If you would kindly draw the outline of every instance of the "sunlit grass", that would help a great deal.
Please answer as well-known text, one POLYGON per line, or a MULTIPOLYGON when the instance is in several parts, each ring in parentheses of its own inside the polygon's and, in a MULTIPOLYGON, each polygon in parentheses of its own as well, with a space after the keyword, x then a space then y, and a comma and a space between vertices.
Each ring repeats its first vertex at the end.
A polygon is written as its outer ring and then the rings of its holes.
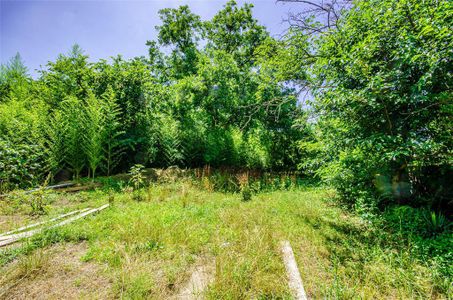
POLYGON ((207 192, 186 183, 150 186, 142 191, 144 200, 140 202, 134 201, 130 193, 112 193, 91 192, 84 204, 100 204, 113 199, 113 206, 97 215, 44 234, 34 240, 16 252, 6 251, 1 254, 1 261, 5 262, 17 256, 22 257, 35 254, 34 248, 40 248, 55 242, 88 240, 89 248, 82 260, 106 264, 109 270, 105 274, 113 280, 114 295, 127 298, 166 298, 176 295, 181 286, 188 280, 195 266, 201 263, 212 265, 215 270, 214 280, 206 292, 206 297, 214 299, 256 299, 291 298, 279 249, 279 242, 286 239, 291 242, 307 293, 314 298, 446 298, 449 291, 438 280, 430 261, 422 262, 411 256, 411 245, 400 245, 389 243, 386 235, 355 216, 347 214, 330 202, 332 191, 324 189, 313 189, 269 192, 256 195, 248 202, 241 202, 241 194, 207 192))

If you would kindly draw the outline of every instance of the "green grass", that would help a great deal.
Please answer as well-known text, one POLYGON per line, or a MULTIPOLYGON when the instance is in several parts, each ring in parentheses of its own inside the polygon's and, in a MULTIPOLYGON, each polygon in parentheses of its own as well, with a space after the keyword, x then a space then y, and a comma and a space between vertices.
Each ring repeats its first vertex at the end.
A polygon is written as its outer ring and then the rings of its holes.
MULTIPOLYGON (((331 202, 333 191, 320 188, 299 189, 261 193, 253 196, 251 201, 242 203, 240 194, 208 192, 186 183, 157 185, 141 192, 144 200, 140 202, 132 200, 131 194, 118 192, 114 194, 113 206, 97 215, 42 234, 16 250, 3 251, 0 255, 0 261, 5 269, 12 267, 6 263, 18 257, 27 257, 36 252, 36 248, 44 248, 53 243, 88 241, 89 248, 83 259, 108 266, 104 274, 112 280, 113 295, 133 299, 148 298, 163 299, 174 295, 189 278, 195 266, 199 264, 212 264, 215 269, 215 279, 206 292, 207 299, 291 299, 284 267, 279 251, 279 242, 286 239, 291 242, 307 293, 314 298, 338 298, 342 299, 361 298, 451 298, 451 278, 439 275, 432 259, 419 259, 414 253, 413 245, 402 240, 398 242, 387 233, 353 215, 346 213, 331 202)), ((86 200, 79 204, 74 196, 72 207, 87 205, 94 206, 108 201, 109 193, 96 191, 84 193, 86 200)))

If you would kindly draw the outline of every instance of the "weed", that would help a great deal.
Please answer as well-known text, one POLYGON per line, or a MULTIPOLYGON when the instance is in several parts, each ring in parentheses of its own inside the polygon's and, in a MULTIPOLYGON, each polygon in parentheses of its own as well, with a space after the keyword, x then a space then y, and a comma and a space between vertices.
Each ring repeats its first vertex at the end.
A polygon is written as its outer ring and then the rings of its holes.
POLYGON ((29 195, 24 195, 25 200, 29 205, 31 209, 30 212, 31 215, 43 215, 47 213, 46 208, 46 188, 50 179, 50 174, 49 174, 43 185, 28 194, 29 195))
MULTIPOLYGON (((39 249, 26 256, 22 256, 13 267, 8 268, 5 274, 0 279, 0 286, 6 287, 6 291, 12 286, 13 286, 21 282, 23 279, 33 277, 42 272, 48 267, 49 258, 47 253, 43 249, 39 249)), ((2 289, 0 289, 0 298, 2 295, 2 289)))
POLYGON ((144 166, 140 164, 137 164, 130 168, 129 175, 131 176, 130 181, 132 183, 134 190, 137 190, 141 188, 144 182, 145 177, 143 176, 143 172, 144 166))
POLYGON ((42 271, 47 265, 49 258, 45 251, 41 249, 37 250, 30 255, 23 257, 19 260, 17 269, 21 277, 31 276, 42 271))
POLYGON ((425 223, 427 234, 431 236, 436 236, 448 230, 453 224, 453 223, 448 220, 445 216, 440 213, 437 213, 433 211, 426 210, 425 212, 424 210, 423 216, 425 223))
POLYGON ((113 191, 111 190, 109 190, 108 195, 108 202, 110 206, 113 206, 115 201, 115 195, 113 191))
POLYGON ((140 201, 144 200, 143 191, 141 190, 134 190, 132 193, 132 199, 136 201, 140 201))
POLYGON ((182 181, 181 183, 180 198, 182 203, 182 207, 184 208, 187 207, 187 206, 189 202, 189 191, 191 187, 190 185, 190 181, 186 180, 182 181))
POLYGON ((237 175, 237 178, 239 183, 240 191, 242 195, 242 200, 245 201, 250 201, 252 197, 252 194, 249 182, 249 174, 248 172, 244 172, 244 173, 237 175))
POLYGON ((150 202, 152 201, 153 197, 153 186, 154 185, 150 184, 147 189, 147 201, 150 202))
POLYGON ((213 192, 214 190, 214 186, 209 177, 207 177, 203 176, 201 180, 202 187, 207 191, 209 192, 213 192))
POLYGON ((154 240, 150 240, 138 245, 135 247, 136 251, 141 252, 152 251, 162 249, 163 247, 162 243, 158 241, 154 240))

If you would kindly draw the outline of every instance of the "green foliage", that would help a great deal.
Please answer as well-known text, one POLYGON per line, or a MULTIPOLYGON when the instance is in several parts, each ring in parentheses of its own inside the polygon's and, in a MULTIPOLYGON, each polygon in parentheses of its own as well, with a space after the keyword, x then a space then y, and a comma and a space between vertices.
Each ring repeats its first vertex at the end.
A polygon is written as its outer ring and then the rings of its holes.
POLYGON ((46 150, 46 156, 47 164, 51 173, 55 175, 65 166, 66 152, 66 136, 67 124, 61 111, 54 111, 54 113, 48 118, 47 122, 43 124, 43 129, 45 136, 44 147, 46 150))
MULTIPOLYGON (((90 221, 95 238, 108 234, 111 239, 134 244, 123 249, 156 254, 179 247, 191 255, 176 256, 167 251, 158 265, 168 257, 193 258, 193 253, 201 253, 205 244, 216 251, 220 271, 210 293, 213 298, 273 298, 276 294, 253 287, 257 267, 265 275, 275 254, 274 237, 300 236, 300 248, 307 249, 306 235, 315 238, 313 252, 324 270, 312 283, 315 296, 333 298, 440 297, 451 294, 452 260, 451 208, 453 167, 452 102, 452 5, 448 0, 372 0, 350 2, 349 8, 335 13, 332 9, 339 1, 324 2, 318 7, 329 15, 329 24, 322 24, 318 15, 304 17, 292 25, 281 40, 275 40, 253 16, 251 4, 238 5, 230 0, 211 20, 202 20, 186 6, 161 10, 156 41, 147 41, 149 56, 125 60, 120 56, 91 63, 78 45, 48 64, 37 79, 31 79, 19 55, 0 67, 0 193, 39 184, 50 171, 52 178, 70 170, 76 179, 85 174, 92 176, 130 170, 132 199, 143 200, 144 167, 168 167, 174 165, 194 168, 195 182, 216 200, 200 204, 190 191, 189 185, 148 188, 149 203, 135 203, 120 210, 124 196, 110 193, 109 202, 115 200, 115 210, 109 215, 131 230, 104 231, 113 220, 90 221), (301 174, 319 177, 335 188, 339 199, 367 218, 359 220, 326 206, 322 198, 291 191, 302 184, 301 174), (217 240, 219 228, 224 232, 232 232, 232 249, 215 249, 224 241, 217 240), (241 203, 215 191, 240 193, 243 201, 262 200, 241 203), (163 204, 159 202, 178 195, 183 205, 163 204), (291 190, 287 193, 258 195, 262 191, 291 190), (198 230, 196 224, 208 224, 197 236, 188 231, 198 230), (173 225, 171 232, 155 224, 173 225), (331 280, 322 287, 317 284, 326 278, 331 280), (251 241, 249 248, 240 244, 244 240, 251 241), (141 220, 131 228, 133 219, 141 220), (175 242, 181 237, 182 247, 175 242)), ((57 241, 83 239, 87 233, 48 231, 25 247, 25 252, 57 241)), ((44 187, 19 200, 30 207, 33 214, 43 214, 46 202, 44 187)), ((131 281, 122 283, 133 297, 145 297, 147 277, 137 273, 131 281)), ((96 249, 89 255, 116 265, 124 259, 113 250, 96 249)), ((184 172, 176 167, 165 170, 163 181, 173 181, 184 172)), ((12 260, 19 252, 8 250, 0 258, 1 263, 12 260)), ((123 190, 123 185, 110 178, 104 180, 117 190, 123 190)), ((166 287, 173 285, 175 275, 170 269, 168 279, 166 287)), ((280 263, 274 263, 272 271, 283 272, 280 263)), ((280 275, 272 277, 282 287, 280 275)))
POLYGON ((184 155, 185 153, 183 144, 182 146, 181 132, 179 126, 179 122, 167 117, 165 117, 156 120, 159 127, 158 129, 157 136, 160 153, 160 155, 163 159, 164 165, 169 166, 178 165, 182 165, 184 161, 184 155))
POLYGON ((134 190, 138 190, 143 185, 145 177, 143 175, 143 170, 144 166, 139 164, 135 164, 137 165, 132 166, 129 171, 129 175, 131 176, 130 181, 132 183, 134 190))
POLYGON ((91 75, 92 70, 88 62, 88 56, 84 54, 82 49, 76 43, 71 49, 67 55, 60 54, 55 62, 48 62, 47 69, 41 70, 40 81, 48 88, 44 100, 53 108, 62 108, 64 107, 63 103, 68 96, 75 97, 79 99, 84 99, 87 95, 87 90, 89 89, 88 80, 91 75))
POLYGON ((453 224, 453 223, 448 220, 443 214, 434 212, 425 211, 424 215, 424 219, 426 223, 426 229, 429 234, 433 236, 435 236, 443 233, 447 231, 453 224))
POLYGON ((84 113, 85 119, 85 123, 90 125, 85 128, 83 146, 84 144, 84 150, 87 157, 88 165, 90 167, 93 179, 95 176, 96 170, 100 164, 105 158, 103 148, 105 134, 104 131, 104 122, 105 124, 103 106, 100 100, 90 91, 86 100, 84 113))
MULTIPOLYGON (((36 184, 50 171, 53 177, 70 170, 76 178, 86 174, 110 174, 123 171, 135 164, 158 167, 178 166, 199 167, 204 165, 265 170, 291 170, 297 167, 305 174, 322 178, 336 188, 341 200, 363 213, 373 215, 391 204, 408 204, 448 212, 453 191, 449 182, 453 173, 452 164, 451 50, 453 41, 450 33, 451 7, 448 1, 355 1, 344 10, 330 15, 329 25, 309 13, 290 27, 281 40, 274 39, 254 17, 251 4, 238 5, 235 1, 229 1, 209 20, 202 20, 186 6, 164 9, 159 12, 161 25, 157 26, 157 41, 147 41, 149 56, 125 60, 120 56, 92 63, 78 45, 49 63, 36 80, 30 78, 19 54, 0 68, 0 126, 2 154, 2 189, 36 184), (306 90, 312 97, 301 97, 306 90)), ((218 176, 219 185, 229 186, 228 180, 218 176)), ((282 180, 275 185, 287 185, 282 180)))
POLYGON ((300 53, 305 53, 306 62, 311 64, 312 82, 315 99, 313 104, 317 117, 318 134, 322 155, 328 159, 318 172, 331 182, 338 190, 343 199, 354 205, 382 208, 390 203, 410 203, 421 206, 427 200, 437 207, 447 208, 447 199, 451 198, 452 190, 447 184, 437 180, 435 173, 451 177, 453 138, 451 128, 451 105, 452 93, 448 83, 452 81, 451 62, 452 36, 450 32, 451 8, 449 1, 390 1, 356 1, 350 10, 345 10, 333 29, 312 38, 313 43, 301 49, 300 53))
POLYGON ((50 178, 50 175, 49 175, 42 186, 30 192, 29 195, 24 195, 25 198, 27 203, 29 204, 31 209, 30 214, 33 215, 42 215, 47 213, 46 208, 46 187, 50 178))
POLYGON ((19 53, 17 53, 13 58, 4 65, 0 65, 0 103, 3 102, 13 94, 20 97, 27 94, 29 83, 28 71, 19 53))
POLYGON ((85 123, 86 116, 81 101, 73 96, 67 96, 62 104, 63 121, 66 125, 66 134, 65 139, 66 153, 65 160, 70 169, 74 174, 76 179, 79 179, 81 172, 86 165, 87 161, 87 158, 83 148, 85 144, 85 140, 84 138, 88 124, 85 123))
POLYGON ((247 173, 242 173, 237 176, 240 191, 242 196, 242 200, 245 201, 250 201, 252 197, 252 192, 250 187, 249 178, 249 174, 247 173))
POLYGON ((171 57, 169 58, 172 65, 171 75, 176 78, 180 78, 185 75, 195 74, 196 68, 197 55, 198 51, 196 47, 200 37, 201 25, 200 17, 192 13, 187 5, 175 9, 167 8, 159 11, 160 18, 162 21, 162 25, 155 28, 158 30, 158 39, 161 45, 165 46, 174 45, 171 57))
POLYGON ((121 139, 125 132, 121 127, 120 119, 121 111, 116 101, 114 92, 110 85, 102 96, 103 103, 103 115, 104 121, 102 131, 103 162, 101 166, 106 174, 110 175, 115 168, 120 162, 121 158, 124 153, 124 147, 121 139))
POLYGON ((258 21, 253 17, 252 12, 253 4, 245 4, 241 7, 238 7, 236 1, 230 0, 225 4, 224 8, 217 13, 210 22, 205 23, 208 41, 208 47, 218 50, 221 50, 233 55, 236 62, 241 66, 249 65, 253 64, 255 50, 268 35, 264 27, 258 24, 258 21))
MULTIPOLYGON (((122 171, 137 163, 149 166, 167 167, 172 165, 199 167, 204 165, 242 167, 262 169, 294 169, 297 162, 297 140, 301 137, 293 127, 301 113, 293 93, 283 82, 283 71, 277 74, 277 69, 267 62, 266 56, 276 64, 278 60, 269 47, 277 47, 279 53, 286 53, 284 45, 271 38, 262 25, 253 17, 251 4, 240 5, 231 0, 212 19, 203 21, 186 6, 159 11, 162 24, 157 27, 158 41, 148 41, 149 58, 139 57, 127 60, 120 56, 92 63, 79 45, 74 45, 68 53, 59 55, 56 61, 48 63, 36 80, 30 79, 19 56, 2 66, 0 80, 1 95, 0 108, 0 131, 13 149, 31 145, 42 157, 43 164, 35 176, 40 179, 50 171, 55 178, 65 178, 69 170, 76 179, 85 174, 92 176, 122 171), (161 51, 165 47, 171 47, 170 51, 161 51)), ((23 180, 23 186, 33 184, 28 180, 23 180)))
POLYGON ((37 145, 21 143, 22 144, 13 144, 9 141, 0 138, 0 192, 5 192, 12 189, 21 188, 37 184, 42 179, 41 177, 45 168, 42 155, 40 153, 40 149, 37 145))
MULTIPOLYGON (((452 254, 450 249, 453 245, 452 224, 443 214, 422 208, 414 208, 407 206, 394 206, 387 208, 380 219, 383 229, 392 234, 390 242, 402 242, 408 245, 412 245, 414 257, 418 257, 421 259, 429 258, 436 262, 436 268, 440 273, 440 277, 447 278, 453 276, 453 269, 451 265, 452 254)), ((448 280, 445 281, 446 288, 448 288, 448 280)))

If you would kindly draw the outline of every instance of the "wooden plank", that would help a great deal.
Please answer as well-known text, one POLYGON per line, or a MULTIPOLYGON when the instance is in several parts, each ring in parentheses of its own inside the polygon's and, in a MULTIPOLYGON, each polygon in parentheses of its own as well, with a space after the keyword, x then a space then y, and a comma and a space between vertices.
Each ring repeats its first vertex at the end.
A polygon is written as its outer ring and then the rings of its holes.
POLYGON ((35 227, 48 223, 61 219, 74 214, 84 212, 90 209, 91 208, 85 208, 85 209, 73 211, 48 220, 32 224, 18 228, 14 230, 10 231, 0 234, 0 240, 3 240, 11 238, 11 234, 35 227))
MULTIPOLYGON (((66 182, 68 183, 63 183, 51 186, 47 186, 41 188, 43 189, 45 190, 52 189, 57 189, 61 188, 70 187, 76 185, 76 183, 72 182, 66 182)), ((30 190, 24 191, 24 194, 28 194, 39 190, 42 189, 40 188, 35 188, 30 190)), ((8 196, 8 194, 1 194, 0 196, 0 200, 1 199, 8 196)))
POLYGON ((108 205, 110 204, 105 204, 100 207, 96 208, 80 214, 71 218, 65 220, 57 224, 50 227, 51 228, 58 227, 72 222, 76 220, 84 217, 88 215, 102 210, 110 206, 108 205))
POLYGON ((72 192, 76 192, 88 190, 91 190, 97 187, 99 187, 102 185, 99 183, 93 183, 93 184, 78 186, 71 187, 65 188, 58 190, 61 192, 65 192, 67 193, 72 192))
POLYGON ((289 242, 290 241, 283 241, 281 244, 281 250, 286 270, 288 275, 289 281, 289 286, 293 293, 295 299, 302 300, 306 300, 307 298, 303 285, 302 281, 297 265, 294 255, 293 251, 289 242))
MULTIPOLYGON (((66 182, 68 183, 63 183, 51 186, 47 186, 43 187, 43 189, 47 190, 50 189, 57 189, 67 187, 73 186, 77 183, 71 182, 66 182)), ((26 193, 31 193, 39 190, 42 188, 35 188, 36 189, 32 189, 30 190, 24 192, 26 193)))
MULTIPOLYGON (((10 239, 6 240, 0 241, 0 247, 2 247, 16 242, 24 238, 27 238, 32 236, 43 231, 44 231, 43 227, 38 229, 32 230, 21 233, 16 234, 10 236, 10 239)), ((48 229, 62 226, 84 217, 88 215, 102 210, 108 207, 110 205, 108 204, 103 205, 103 206, 89 210, 80 214, 65 220, 52 226, 48 227, 48 229)))

